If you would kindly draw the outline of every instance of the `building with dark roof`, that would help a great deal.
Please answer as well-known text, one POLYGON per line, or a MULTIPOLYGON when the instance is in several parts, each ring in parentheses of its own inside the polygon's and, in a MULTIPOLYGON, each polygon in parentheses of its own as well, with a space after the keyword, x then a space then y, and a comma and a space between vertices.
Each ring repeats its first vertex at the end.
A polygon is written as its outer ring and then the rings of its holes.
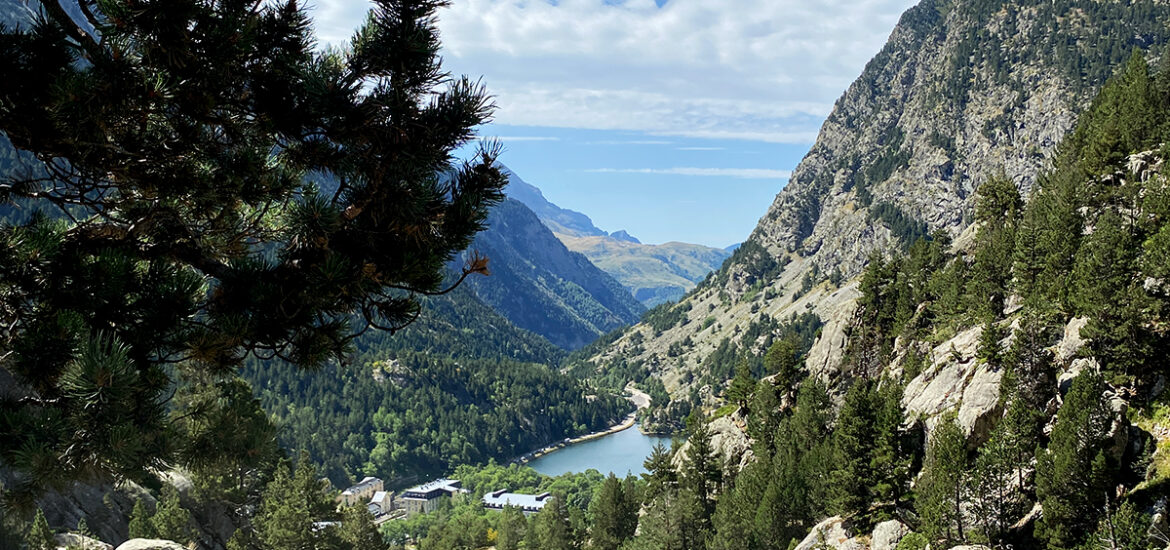
POLYGON ((408 515, 431 512, 438 508, 441 499, 456 494, 468 492, 461 488, 461 480, 439 479, 404 490, 397 499, 407 511, 408 515))

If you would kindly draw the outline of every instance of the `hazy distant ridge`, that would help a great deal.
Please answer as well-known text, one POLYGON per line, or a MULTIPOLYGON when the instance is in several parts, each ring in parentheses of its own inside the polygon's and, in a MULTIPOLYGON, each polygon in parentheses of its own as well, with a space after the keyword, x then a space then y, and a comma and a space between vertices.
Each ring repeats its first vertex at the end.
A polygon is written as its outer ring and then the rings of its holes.
POLYGON ((624 230, 609 233, 596 227, 588 216, 579 212, 562 208, 548 201, 538 188, 524 181, 512 171, 506 169, 511 181, 506 190, 509 196, 527 206, 570 250, 584 254, 592 263, 616 279, 639 301, 649 307, 665 302, 677 300, 714 270, 720 267, 732 251, 695 244, 672 242, 659 245, 644 244, 624 230))

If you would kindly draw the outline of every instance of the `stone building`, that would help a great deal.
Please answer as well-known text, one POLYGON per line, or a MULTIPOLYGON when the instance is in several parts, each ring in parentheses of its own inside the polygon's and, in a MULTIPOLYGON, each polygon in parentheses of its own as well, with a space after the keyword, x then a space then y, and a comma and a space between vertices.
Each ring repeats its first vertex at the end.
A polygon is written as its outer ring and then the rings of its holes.
POLYGON ((384 485, 381 479, 373 477, 366 477, 356 485, 352 486, 341 492, 337 499, 341 506, 351 506, 357 504, 364 504, 368 503, 375 493, 384 490, 384 485))

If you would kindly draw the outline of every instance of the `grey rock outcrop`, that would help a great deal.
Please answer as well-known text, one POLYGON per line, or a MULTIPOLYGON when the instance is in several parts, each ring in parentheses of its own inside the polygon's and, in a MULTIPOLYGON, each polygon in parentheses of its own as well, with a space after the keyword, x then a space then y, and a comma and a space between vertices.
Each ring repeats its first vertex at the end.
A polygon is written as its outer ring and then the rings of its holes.
POLYGON ((828 382, 837 376, 841 362, 848 344, 848 331, 851 325, 856 308, 856 300, 849 300, 832 309, 831 317, 824 319, 825 324, 822 328, 821 335, 814 343, 807 356, 805 363, 810 375, 823 382, 828 382))
POLYGON ((930 354, 931 365, 908 383, 902 400, 908 417, 924 417, 927 433, 936 426, 942 414, 957 409, 957 422, 960 428, 968 437, 968 444, 973 447, 986 440, 1000 412, 999 401, 999 389, 1003 371, 977 362, 975 358, 981 327, 973 327, 960 333, 951 339, 935 347, 930 354))
POLYGON ((115 550, 186 550, 188 548, 173 541, 158 539, 131 539, 118 546, 115 550))
POLYGON ((59 547, 83 550, 114 550, 113 546, 99 540, 86 536, 74 533, 62 533, 54 536, 54 543, 59 547))
POLYGON ((816 525, 804 539, 793 550, 812 550, 827 547, 837 550, 865 550, 866 546, 855 538, 847 521, 839 516, 833 516, 816 525))
POLYGON ((897 520, 890 520, 878 524, 873 531, 871 538, 871 550, 894 550, 901 539, 910 533, 910 529, 904 524, 897 520))
POLYGON ((1065 365, 1074 359, 1079 351, 1084 346, 1085 341, 1080 334, 1081 330, 1089 320, 1084 317, 1078 317, 1070 320, 1065 327, 1061 341, 1057 344, 1055 358, 1059 364, 1065 365))
MULTIPOLYGON (((752 460, 751 442, 747 435, 736 421, 734 415, 729 415, 711 421, 708 425, 711 435, 711 445, 713 454, 725 468, 732 468, 741 469, 752 460)), ((673 458, 673 465, 680 469, 688 458, 691 447, 689 440, 681 446, 673 458)))
POLYGON ((141 498, 150 504, 154 503, 153 497, 143 488, 131 482, 123 482, 119 484, 97 482, 93 483, 73 483, 64 489, 48 491, 38 498, 36 504, 43 511, 50 526, 56 529, 72 529, 81 519, 85 519, 89 529, 96 538, 101 540, 117 542, 128 538, 128 518, 137 499, 141 498))

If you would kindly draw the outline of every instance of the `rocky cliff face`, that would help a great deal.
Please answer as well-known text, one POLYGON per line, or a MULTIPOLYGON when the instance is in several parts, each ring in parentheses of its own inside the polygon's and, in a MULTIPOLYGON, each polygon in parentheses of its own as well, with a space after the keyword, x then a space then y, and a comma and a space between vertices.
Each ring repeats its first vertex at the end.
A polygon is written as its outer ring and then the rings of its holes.
POLYGON ((517 200, 507 199, 493 210, 488 219, 488 228, 478 236, 466 254, 477 252, 490 258, 491 277, 472 277, 467 281, 478 297, 516 325, 541 335, 562 348, 576 350, 604 333, 637 320, 645 308, 609 275, 592 264, 585 256, 567 249, 531 210, 517 200))
POLYGON ((958 236, 969 226, 975 190, 989 177, 1003 172, 1026 196, 1053 155, 1056 146, 1101 84, 1135 47, 1156 55, 1170 35, 1163 22, 1170 20, 1170 6, 1158 1, 1132 4, 1092 1, 925 0, 905 13, 884 47, 836 103, 817 140, 744 245, 718 273, 699 286, 680 303, 681 322, 664 330, 641 325, 592 359, 601 368, 617 360, 642 363, 677 396, 703 374, 700 366, 725 337, 747 350, 757 343, 740 341, 740 333, 763 313, 777 319, 811 310, 827 322, 816 360, 831 360, 842 342, 855 291, 839 284, 860 272, 873 252, 902 247, 935 230, 958 236), (685 344, 682 354, 666 352, 685 344))

